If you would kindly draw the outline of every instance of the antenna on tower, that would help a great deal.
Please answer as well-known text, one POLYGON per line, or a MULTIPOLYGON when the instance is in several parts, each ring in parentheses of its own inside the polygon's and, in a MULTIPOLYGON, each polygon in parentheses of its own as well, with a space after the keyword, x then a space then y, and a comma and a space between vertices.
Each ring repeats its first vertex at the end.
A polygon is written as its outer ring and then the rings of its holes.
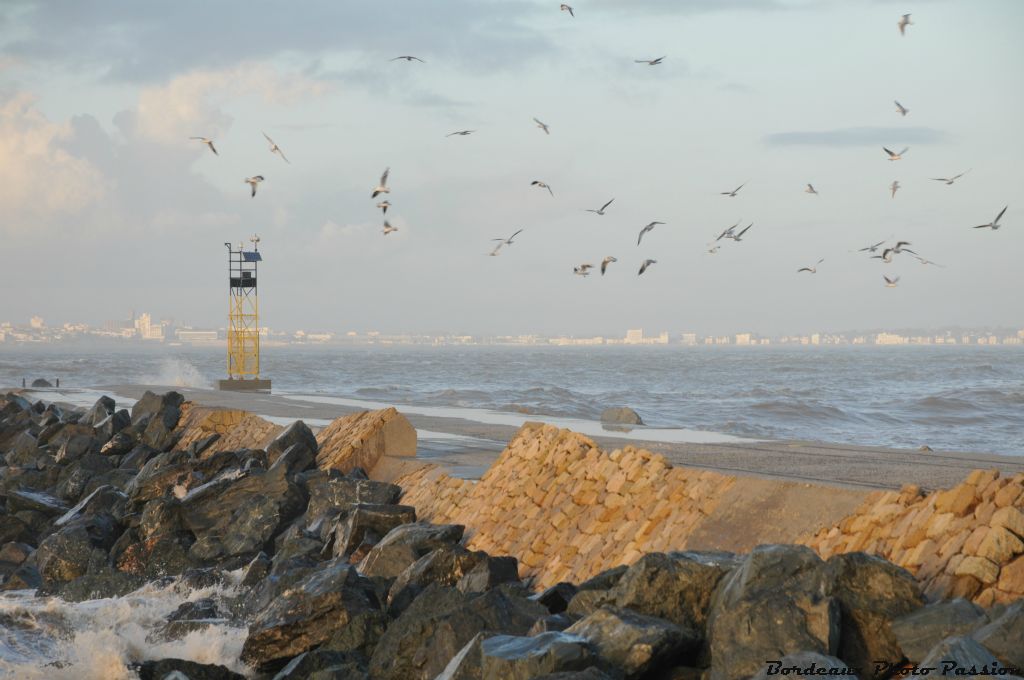
POLYGON ((253 234, 249 239, 251 243, 253 243, 254 250, 258 250, 258 245, 261 240, 259 236, 257 234, 253 234))

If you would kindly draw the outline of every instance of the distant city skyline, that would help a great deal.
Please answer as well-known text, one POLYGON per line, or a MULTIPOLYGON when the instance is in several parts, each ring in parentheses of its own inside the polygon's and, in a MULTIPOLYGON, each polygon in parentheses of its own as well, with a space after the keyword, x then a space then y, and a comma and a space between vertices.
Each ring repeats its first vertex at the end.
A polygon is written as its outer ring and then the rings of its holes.
POLYGON ((811 0, 595 0, 575 6, 575 18, 546 1, 424 3, 394 0, 367 13, 364 2, 312 0, 296 8, 272 3, 59 3, 23 0, 0 7, 0 266, 5 278, 0 320, 43 316, 98 324, 123 309, 157 309, 207 328, 226 323, 225 243, 261 235, 261 322, 279 328, 407 330, 594 335, 627 328, 700 328, 712 334, 812 332, 821 329, 1024 325, 1020 260, 1024 252, 1023 88, 1011 86, 1024 66, 1024 3, 1013 0, 887 2, 811 0), (931 266, 901 253, 888 265, 857 250, 882 240, 906 240, 931 266), (382 235, 383 216, 370 195, 384 169, 390 168, 387 219, 398 231, 382 235), (616 256, 605 275, 573 276, 573 267, 616 256), (737 242, 713 239, 738 222, 755 225, 737 242), (991 221, 1008 204, 999 231, 971 228, 991 221), (493 258, 494 240, 524 229, 493 258), (895 22, 910 11, 915 21, 901 37, 895 22), (263 176, 254 198, 243 178, 263 176), (637 241, 639 229, 654 220, 662 224, 637 241), (882 148, 910 151, 891 162, 882 148), (658 260, 641 277, 636 274, 644 259, 658 260), (898 287, 887 289, 883 275, 900 277, 898 287), (427 63, 390 60, 408 53, 427 63), (825 258, 815 273, 795 273, 825 258), (634 63, 666 55, 658 66, 634 63), (603 216, 589 213, 614 198, 603 216), (266 133, 287 157, 271 152, 266 133))

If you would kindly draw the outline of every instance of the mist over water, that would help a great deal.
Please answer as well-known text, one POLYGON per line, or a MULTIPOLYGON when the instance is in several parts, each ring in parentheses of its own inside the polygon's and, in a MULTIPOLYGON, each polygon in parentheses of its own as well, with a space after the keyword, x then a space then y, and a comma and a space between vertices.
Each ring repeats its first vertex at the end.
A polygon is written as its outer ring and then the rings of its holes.
MULTIPOLYGON (((474 347, 290 347, 266 349, 262 361, 265 376, 272 378, 275 393, 316 394, 409 405, 483 409, 596 420, 605 407, 625 405, 635 408, 649 426, 689 428, 763 439, 794 439, 909 448, 926 444, 937 449, 1024 455, 1024 352, 1016 347, 832 347, 802 348, 611 347, 474 347)), ((62 387, 90 387, 128 383, 162 384, 172 387, 211 387, 226 369, 223 348, 152 347, 86 351, 73 348, 0 349, 0 385, 19 386, 22 378, 60 378, 62 387)))

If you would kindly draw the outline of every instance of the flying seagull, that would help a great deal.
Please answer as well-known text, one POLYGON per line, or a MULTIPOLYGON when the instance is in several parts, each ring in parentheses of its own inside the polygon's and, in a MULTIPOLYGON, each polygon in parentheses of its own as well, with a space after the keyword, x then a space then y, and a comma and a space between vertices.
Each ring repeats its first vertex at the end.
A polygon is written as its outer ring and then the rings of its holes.
POLYGON ((892 253, 898 254, 904 252, 909 252, 913 254, 917 254, 907 248, 903 248, 906 246, 913 245, 909 242, 903 241, 898 241, 892 249, 892 253))
POLYGON ((389 172, 389 168, 386 168, 382 175, 378 186, 372 192, 371 198, 376 198, 379 194, 386 193, 390 193, 390 189, 387 187, 387 183, 389 172))
POLYGON ((216 155, 219 155, 214 145, 213 140, 205 137, 198 136, 194 136, 189 138, 193 140, 198 140, 207 145, 212 152, 216 155))
POLYGON ((385 236, 393 232, 398 231, 398 227, 394 227, 385 219, 383 226, 382 232, 385 236))
POLYGON ((383 214, 386 215, 388 209, 391 205, 389 201, 385 199, 385 200, 377 203, 375 207, 382 209, 383 214))
POLYGON ((504 240, 503 242, 498 243, 496 247, 488 254, 493 257, 498 255, 500 250, 504 244, 504 240))
POLYGON ((894 180, 890 187, 891 193, 891 197, 894 198, 897 191, 901 188, 898 180, 894 180))
POLYGON ((601 208, 594 210, 596 209, 586 209, 586 211, 594 213, 600 215, 605 215, 605 209, 615 200, 614 198, 605 203, 601 208))
POLYGON ((600 267, 602 277, 605 274, 608 264, 612 263, 617 262, 617 258, 613 256, 606 256, 602 261, 600 267))
POLYGON ((894 100, 896 107, 897 112, 902 116, 906 116, 909 111, 910 110, 905 107, 898 101, 894 100))
POLYGON ((970 170, 964 172, 949 178, 930 178, 936 181, 942 181, 947 185, 951 185, 958 179, 969 172, 970 170))
POLYGON ((806 190, 805 188, 805 193, 816 195, 818 195, 818 191, 814 188, 812 184, 808 183, 806 190))
POLYGON ((638 240, 638 244, 639 246, 644 234, 652 230, 655 226, 665 224, 665 223, 658 221, 652 221, 641 229, 639 233, 638 240))
POLYGON ((985 228, 989 228, 993 230, 997 230, 1000 228, 999 221, 1009 206, 1005 206, 991 223, 980 225, 973 227, 976 229, 985 228))
POLYGON ((574 267, 573 273, 580 276, 589 276, 590 272, 589 271, 594 265, 586 263, 574 267))
POLYGON ((263 135, 266 138, 270 145, 270 151, 273 153, 277 153, 284 160, 290 164, 290 163, 278 145, 264 132, 263 135))
POLYGON ((560 3, 560 10, 563 11, 568 11, 570 15, 570 16, 574 17, 574 11, 572 7, 570 5, 562 3, 561 5, 560 3))
POLYGON ((900 31, 901 35, 905 35, 905 30, 908 25, 913 25, 912 21, 910 20, 911 14, 903 14, 898 22, 898 27, 900 31))
POLYGON ((520 229, 507 238, 502 238, 492 239, 492 240, 501 242, 501 245, 511 245, 514 243, 513 239, 520 233, 524 230, 520 229))
POLYGON ((727 236, 727 238, 730 238, 736 242, 741 242, 743 234, 753 226, 753 222, 736 234, 727 236))
POLYGON ((900 277, 898 276, 891 278, 883 274, 883 278, 885 281, 885 286, 888 288, 894 288, 896 287, 900 277))
POLYGON ((647 270, 650 265, 657 263, 657 261, 652 259, 646 259, 642 264, 638 272, 638 276, 643 274, 647 270))
POLYGON ((254 197, 256 194, 257 186, 260 182, 264 181, 264 177, 261 175, 256 175, 244 179, 244 182, 251 185, 251 197, 254 197))
POLYGON ((547 189, 553 197, 553 192, 550 186, 544 182, 539 180, 535 180, 531 182, 531 186, 536 186, 543 189, 547 189))
POLYGON ((933 261, 915 255, 915 257, 921 264, 926 265, 932 265, 937 266, 944 269, 944 265, 939 264, 933 261))
MULTIPOLYGON (((707 252, 710 254, 715 254, 720 250, 720 246, 718 245, 714 245, 709 248, 707 252)), ((712 244, 708 244, 709 246, 712 244)))
POLYGON ((538 128, 542 129, 546 134, 550 134, 549 130, 549 126, 544 123, 538 119, 534 117, 533 119, 536 124, 538 128))
POLYGON ((803 267, 797 270, 797 273, 803 272, 805 271, 813 274, 817 274, 817 266, 824 262, 824 259, 820 259, 814 266, 810 267, 803 267))
POLYGON ((892 256, 893 252, 894 252, 892 248, 887 248, 883 250, 882 255, 875 255, 870 259, 880 259, 883 263, 888 264, 892 262, 892 256))
POLYGON ((447 134, 446 137, 454 136, 457 135, 462 136, 466 136, 476 131, 474 130, 460 130, 447 134))
POLYGON ((723 231, 715 240, 717 242, 724 238, 733 238, 735 228, 739 226, 740 222, 738 222, 723 231))
POLYGON ((391 59, 391 61, 400 60, 406 60, 407 62, 418 61, 425 64, 425 61, 415 56, 409 55, 403 55, 391 59))
POLYGON ((641 63, 646 64, 650 66, 660 65, 665 57, 664 56, 654 59, 636 59, 634 63, 641 63))
POLYGON ((731 197, 735 197, 740 190, 745 186, 745 182, 731 192, 720 192, 720 194, 731 197))
POLYGON ((887 148, 883 147, 883 151, 888 154, 889 157, 888 160, 893 161, 897 161, 902 159, 902 155, 906 153, 909 149, 909 147, 905 148, 898 153, 895 153, 887 148))
POLYGON ((859 249, 858 252, 871 252, 873 253, 877 251, 877 249, 885 243, 885 240, 872 245, 859 249))

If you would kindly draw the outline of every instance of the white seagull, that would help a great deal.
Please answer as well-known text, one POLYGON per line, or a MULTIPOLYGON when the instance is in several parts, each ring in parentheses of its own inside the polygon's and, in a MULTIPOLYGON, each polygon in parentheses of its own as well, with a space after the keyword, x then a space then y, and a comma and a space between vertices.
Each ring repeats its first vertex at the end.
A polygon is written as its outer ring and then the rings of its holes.
POLYGON ((894 180, 890 186, 891 196, 893 199, 895 196, 897 191, 901 188, 898 180, 894 180))
POLYGON ((900 277, 898 276, 891 278, 883 274, 883 278, 885 281, 885 286, 888 288, 894 288, 896 287, 900 277))
POLYGON ((723 231, 715 240, 717 242, 724 238, 733 238, 735 228, 738 227, 741 221, 739 221, 723 231))
POLYGON ((391 59, 391 61, 400 60, 404 60, 408 62, 417 61, 422 62, 420 63, 425 63, 425 61, 415 56, 409 55, 403 55, 391 59))
POLYGON ((383 226, 382 232, 385 236, 393 232, 398 231, 398 228, 393 226, 385 219, 383 226))
POLYGON ((270 145, 269 149, 273 153, 277 153, 284 160, 290 164, 290 163, 278 145, 263 131, 262 135, 266 138, 270 145))
POLYGON ((999 221, 1009 206, 1005 206, 991 223, 979 225, 972 228, 978 229, 985 228, 989 228, 993 230, 997 230, 1000 228, 999 221))
POLYGON ((919 256, 915 255, 915 257, 921 264, 926 265, 933 265, 941 268, 945 268, 945 266, 930 260, 923 258, 919 256))
POLYGON ((454 136, 458 135, 459 136, 466 136, 472 134, 476 130, 460 130, 447 134, 446 137, 454 136))
POLYGON ((824 258, 818 260, 818 262, 814 266, 810 267, 803 267, 797 270, 797 273, 804 272, 808 272, 813 274, 817 274, 817 266, 824 262, 824 258))
POLYGON ((814 188, 812 184, 808 183, 806 190, 805 188, 805 193, 816 195, 818 195, 818 191, 814 188))
POLYGON ((642 264, 638 272, 638 276, 643 274, 647 270, 650 265, 657 263, 657 261, 652 259, 646 259, 642 264))
POLYGON ((600 215, 605 215, 605 209, 615 200, 614 198, 605 203, 600 209, 586 209, 586 211, 594 213, 600 215))
POLYGON ((902 155, 906 153, 909 149, 909 147, 905 148, 898 153, 895 153, 887 148, 883 147, 883 151, 888 154, 889 157, 888 160, 893 161, 897 161, 902 159, 902 155))
POLYGON ((906 116, 909 111, 910 110, 905 107, 898 101, 894 100, 896 107, 897 112, 902 116, 906 116))
POLYGON ((391 205, 389 201, 385 199, 385 200, 377 203, 375 207, 382 209, 382 214, 386 215, 388 209, 391 205))
POLYGON ((731 192, 720 192, 720 194, 731 197, 735 197, 740 190, 745 186, 745 182, 731 192))
POLYGON ((504 240, 503 242, 498 243, 496 247, 488 254, 493 257, 498 255, 500 250, 504 244, 504 240))
POLYGON ((739 233, 727 236, 727 238, 730 238, 736 242, 741 242, 743 234, 753 226, 753 222, 744 228, 739 233))
POLYGON ((538 119, 534 117, 533 119, 536 124, 538 128, 542 129, 546 134, 550 134, 549 130, 549 126, 544 123, 538 119))
POLYGON ((707 244, 712 247, 710 247, 707 252, 710 254, 715 254, 720 250, 720 246, 719 245, 715 245, 707 244))
POLYGON ((613 256, 606 256, 602 261, 600 267, 602 277, 605 274, 608 264, 612 263, 617 262, 617 258, 613 256))
POLYGON ((913 24, 911 20, 910 21, 911 14, 907 13, 902 15, 898 22, 898 27, 901 35, 905 35, 905 31, 906 27, 913 24))
POLYGON ((641 244, 640 243, 644 234, 652 230, 656 226, 666 224, 659 221, 652 221, 641 229, 639 233, 637 246, 641 244))
POLYGON ((949 178, 930 178, 936 181, 941 181, 948 185, 952 185, 955 181, 969 172, 970 170, 964 172, 949 178))
POLYGON ((507 238, 501 238, 491 239, 494 241, 500 241, 502 245, 511 245, 514 243, 513 239, 520 233, 524 230, 520 229, 507 238))
POLYGON ((213 140, 205 137, 198 136, 194 136, 189 138, 193 140, 198 140, 207 145, 212 152, 216 155, 219 155, 214 145, 213 140))
POLYGON ((544 182, 539 180, 535 180, 531 182, 531 186, 537 186, 538 188, 547 189, 553 197, 553 192, 550 186, 544 182))
POLYGON ((589 271, 594 265, 587 263, 573 267, 573 273, 580 276, 589 276, 590 272, 589 271))
POLYGON ((574 11, 573 9, 570 5, 562 3, 561 5, 560 3, 560 11, 568 11, 570 15, 570 16, 574 17, 574 11))
POLYGON ((871 253, 877 252, 877 249, 885 243, 885 240, 872 245, 859 249, 858 252, 873 252, 871 253))
POLYGON ((254 197, 256 194, 257 186, 260 182, 264 181, 264 177, 261 175, 256 175, 244 179, 244 182, 251 185, 251 197, 254 197))
POLYGON ((665 57, 664 56, 654 59, 636 59, 634 63, 641 63, 646 64, 650 66, 660 65, 665 57))
POLYGON ((378 186, 372 192, 371 198, 376 198, 379 194, 386 193, 390 193, 390 189, 387 187, 387 183, 389 174, 389 168, 386 168, 382 175, 378 186))

